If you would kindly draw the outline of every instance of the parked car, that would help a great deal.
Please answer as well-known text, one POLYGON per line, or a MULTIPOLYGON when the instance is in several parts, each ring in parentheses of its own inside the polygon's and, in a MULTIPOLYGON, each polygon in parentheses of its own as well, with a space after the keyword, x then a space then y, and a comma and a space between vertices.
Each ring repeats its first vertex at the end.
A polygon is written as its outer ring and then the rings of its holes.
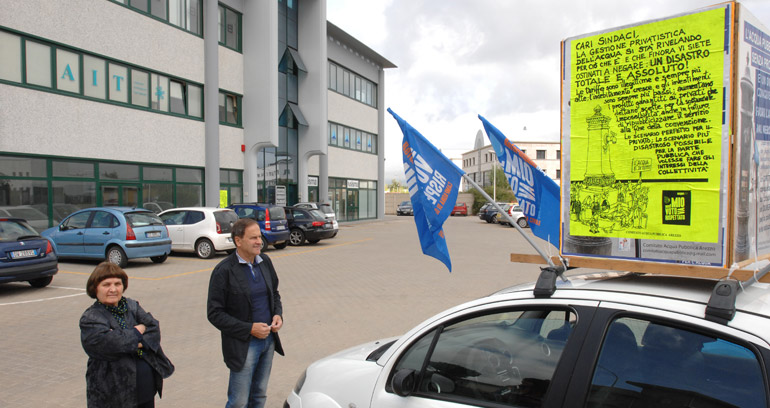
MULTIPOLYGON (((505 204, 503 210, 522 228, 528 227, 527 219, 523 212, 522 208, 517 204, 505 204)), ((496 214, 497 222, 502 225, 507 225, 513 227, 508 221, 508 219, 498 212, 496 214)))
POLYGON ((268 245, 272 245, 277 249, 283 249, 288 245, 289 235, 289 230, 284 207, 271 204, 259 203, 240 203, 231 205, 227 208, 233 209, 240 218, 250 218, 254 219, 259 223, 262 235, 262 251, 266 250, 268 245))
POLYGON ((43 231, 42 235, 50 240, 58 258, 105 259, 125 269, 129 259, 149 258, 155 263, 165 262, 171 250, 171 241, 166 227, 161 219, 154 213, 143 208, 121 207, 95 207, 78 211, 65 218, 58 226, 43 231))
POLYGON ((321 211, 325 216, 325 218, 332 221, 334 232, 334 236, 336 236, 338 231, 339 227, 335 212, 332 207, 330 203, 310 202, 301 202, 294 205, 294 207, 309 209, 317 209, 321 211))
POLYGON ((169 202, 161 201, 155 202, 147 202, 143 203, 142 207, 158 214, 169 209, 174 208, 174 204, 169 202))
POLYGON ((335 233, 332 222, 326 218, 324 214, 319 210, 315 209, 307 209, 292 207, 285 207, 287 221, 290 231, 289 244, 293 246, 300 246, 306 241, 313 245, 323 239, 332 238, 335 233))
POLYGON ((538 291, 533 284, 506 289, 487 297, 459 305, 426 320, 402 336, 371 342, 345 350, 311 364, 298 380, 285 405, 294 408, 311 406, 372 408, 387 407, 593 407, 768 407, 768 380, 770 376, 770 292, 757 285, 738 291, 733 320, 714 320, 719 314, 707 314, 707 305, 717 280, 638 274, 604 273, 595 275, 569 277, 569 283, 558 282, 555 291, 538 291))
POLYGON ((239 217, 232 209, 207 207, 187 207, 171 209, 162 212, 158 215, 166 225, 172 242, 172 251, 187 252, 194 252, 198 257, 206 259, 213 257, 217 251, 226 251, 231 252, 236 248, 231 236, 232 227, 239 217))
POLYGON ((403 201, 398 205, 396 214, 399 216, 404 215, 413 215, 413 209, 411 201, 403 201))
POLYGON ((468 215, 468 211, 467 204, 465 203, 459 203, 454 206, 454 207, 450 215, 454 216, 455 215, 459 215, 466 216, 468 215))
POLYGON ((5 218, 20 218, 24 220, 37 231, 41 231, 47 229, 49 225, 48 215, 29 205, 20 205, 18 206, 6 206, 0 207, 0 217, 5 218))
POLYGON ((36 230, 23 219, 19 218, 0 218, 0 283, 26 281, 32 286, 37 288, 44 287, 50 284, 54 276, 58 271, 58 264, 57 257, 50 242, 38 234, 36 230))
MULTIPOLYGON (((488 223, 496 223, 497 221, 496 215, 498 212, 494 205, 490 203, 485 203, 480 209, 478 215, 480 219, 485 221, 488 223)), ((507 203, 498 202, 497 204, 502 208, 507 203)))

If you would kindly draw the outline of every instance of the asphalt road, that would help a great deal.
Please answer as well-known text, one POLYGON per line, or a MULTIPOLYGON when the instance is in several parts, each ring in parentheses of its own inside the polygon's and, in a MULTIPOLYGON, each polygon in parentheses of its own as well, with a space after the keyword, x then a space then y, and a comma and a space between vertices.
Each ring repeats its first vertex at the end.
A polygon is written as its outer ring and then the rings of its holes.
MULTIPOLYGON (((280 407, 305 367, 319 358, 373 339, 397 336, 442 310, 514 284, 534 280, 539 272, 539 265, 510 263, 510 253, 536 253, 514 228, 487 224, 474 216, 450 218, 444 226, 453 265, 451 273, 438 261, 421 253, 415 226, 411 217, 387 216, 384 221, 343 224, 337 237, 314 245, 268 250, 279 275, 285 322, 281 334, 286 357, 275 356, 268 392, 268 407, 280 407)), ((80 344, 78 322, 80 315, 94 301, 85 294, 85 282, 98 262, 69 261, 59 263, 60 271, 48 288, 35 289, 24 283, 0 285, 0 393, 0 408, 45 407, 80 408, 85 406, 85 371, 87 358, 80 344)), ((163 398, 156 401, 156 407, 215 407, 225 405, 228 373, 222 360, 219 333, 206 319, 206 300, 208 280, 212 269, 225 255, 221 253, 208 261, 186 254, 174 254, 163 264, 157 265, 146 259, 132 261, 126 269, 130 279, 125 295, 134 298, 160 321, 165 352, 176 366, 176 373, 164 382, 163 398)), ((543 240, 533 239, 545 247, 543 240)))

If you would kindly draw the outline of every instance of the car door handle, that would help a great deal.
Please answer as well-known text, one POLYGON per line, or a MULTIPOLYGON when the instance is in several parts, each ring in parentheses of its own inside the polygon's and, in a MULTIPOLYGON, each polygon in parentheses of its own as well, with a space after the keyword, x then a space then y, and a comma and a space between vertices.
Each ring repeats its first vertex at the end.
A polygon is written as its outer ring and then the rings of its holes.
POLYGON ((105 231, 101 234, 106 235, 110 235, 110 232, 106 231, 105 231))
POLYGON ((78 232, 77 235, 84 235, 84 233, 82 232, 78 232))

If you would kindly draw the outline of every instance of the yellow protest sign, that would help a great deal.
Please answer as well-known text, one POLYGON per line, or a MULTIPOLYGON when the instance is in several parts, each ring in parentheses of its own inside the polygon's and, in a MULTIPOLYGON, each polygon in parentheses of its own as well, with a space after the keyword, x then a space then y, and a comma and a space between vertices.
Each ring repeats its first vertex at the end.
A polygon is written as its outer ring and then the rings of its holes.
POLYGON ((719 8, 571 40, 569 51, 570 108, 569 233, 575 236, 706 242, 717 243, 719 235, 721 143, 726 101, 723 86, 725 63, 725 8, 719 8))
POLYGON ((228 191, 226 190, 220 190, 219 193, 219 207, 222 208, 226 208, 228 205, 228 191))

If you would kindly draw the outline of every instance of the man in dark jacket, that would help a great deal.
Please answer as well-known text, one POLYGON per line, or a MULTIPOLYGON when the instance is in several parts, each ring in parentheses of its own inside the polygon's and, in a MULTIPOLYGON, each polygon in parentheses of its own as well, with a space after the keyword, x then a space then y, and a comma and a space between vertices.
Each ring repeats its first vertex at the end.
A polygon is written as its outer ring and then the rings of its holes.
POLYGON ((230 371, 227 408, 236 407, 256 408, 265 406, 267 386, 274 351, 284 356, 278 333, 283 324, 281 299, 278 290, 278 279, 271 260, 265 255, 260 255, 262 243, 260 226, 253 219, 243 218, 234 223, 231 234, 237 249, 216 266, 210 278, 207 309, 208 320, 221 332, 223 358, 230 371))

